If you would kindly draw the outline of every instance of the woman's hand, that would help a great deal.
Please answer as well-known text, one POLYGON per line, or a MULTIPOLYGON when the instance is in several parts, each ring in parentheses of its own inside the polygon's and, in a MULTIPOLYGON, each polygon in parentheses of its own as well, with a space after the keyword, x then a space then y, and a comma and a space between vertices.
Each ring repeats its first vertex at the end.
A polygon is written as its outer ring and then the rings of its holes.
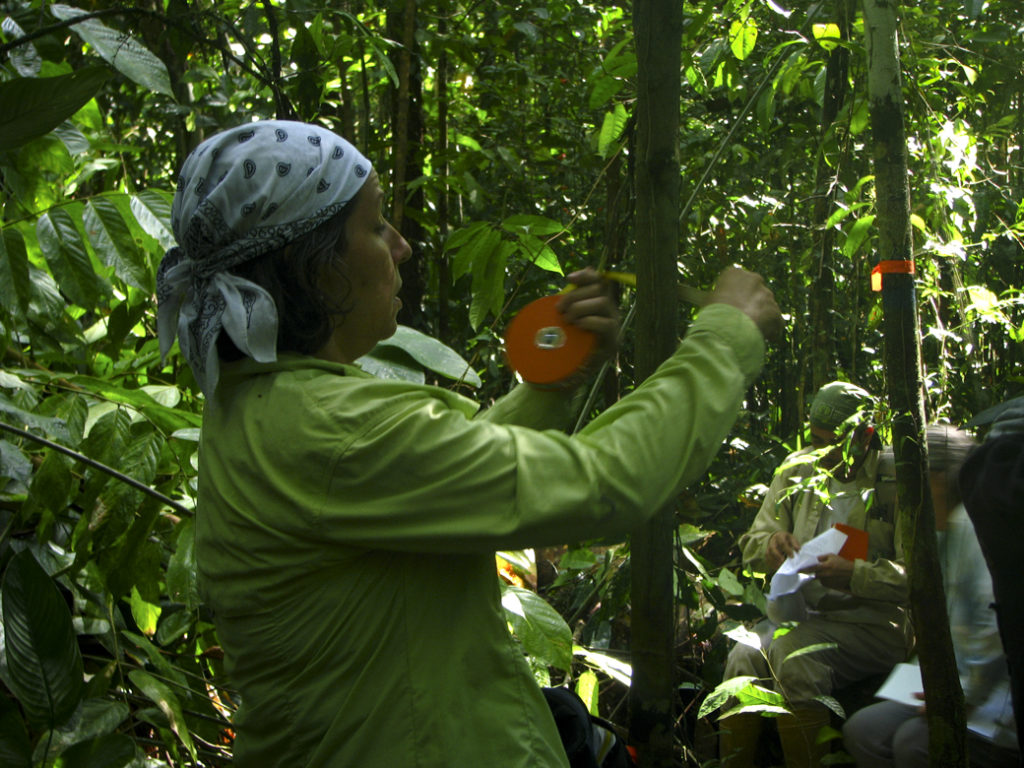
POLYGON ((601 356, 600 362, 614 354, 617 343, 619 327, 619 319, 617 307, 611 296, 610 283, 602 278, 598 272, 590 267, 568 274, 568 281, 576 287, 562 296, 558 304, 558 309, 568 322, 584 330, 592 332, 597 338, 597 354, 601 356))

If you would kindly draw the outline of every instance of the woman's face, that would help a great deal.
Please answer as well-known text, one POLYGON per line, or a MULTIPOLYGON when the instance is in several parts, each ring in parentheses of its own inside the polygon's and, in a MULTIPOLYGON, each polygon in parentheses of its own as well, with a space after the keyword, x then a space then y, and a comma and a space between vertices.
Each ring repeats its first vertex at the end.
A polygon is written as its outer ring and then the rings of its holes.
POLYGON ((326 293, 349 310, 335 327, 331 338, 318 356, 348 364, 368 352, 380 341, 393 335, 397 326, 396 315, 402 304, 397 295, 402 283, 397 267, 411 256, 410 245, 383 216, 384 194, 375 171, 362 187, 353 202, 354 207, 346 224, 345 248, 340 257, 339 274, 330 271, 324 278, 326 293))

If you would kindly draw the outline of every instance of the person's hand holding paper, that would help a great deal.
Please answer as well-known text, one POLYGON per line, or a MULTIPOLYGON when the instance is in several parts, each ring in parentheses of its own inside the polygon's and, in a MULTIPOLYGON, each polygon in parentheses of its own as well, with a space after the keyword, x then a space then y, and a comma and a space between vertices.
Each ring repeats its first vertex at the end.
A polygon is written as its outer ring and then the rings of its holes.
POLYGON ((772 578, 768 598, 773 599, 796 592, 806 581, 816 577, 817 573, 824 570, 823 565, 829 564, 827 575, 832 577, 834 567, 832 560, 842 560, 850 566, 851 572, 853 564, 838 557, 838 553, 847 539, 847 535, 835 528, 831 528, 801 546, 795 554, 784 561, 772 578))

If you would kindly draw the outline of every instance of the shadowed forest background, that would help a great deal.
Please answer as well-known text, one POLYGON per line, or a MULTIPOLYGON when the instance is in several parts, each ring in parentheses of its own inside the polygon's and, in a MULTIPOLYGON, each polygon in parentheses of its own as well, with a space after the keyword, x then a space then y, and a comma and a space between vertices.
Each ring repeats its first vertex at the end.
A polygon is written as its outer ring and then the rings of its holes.
MULTIPOLYGON (((372 159, 390 193, 389 215, 415 251, 403 274, 401 330, 366 361, 370 371, 457 388, 486 404, 515 384, 501 350, 503 329, 519 307, 564 286, 563 274, 586 265, 636 272, 637 50, 630 2, 476 2, 147 1, 131 4, 93 3, 2 2, 0 48, 0 569, 3 575, 0 668, 0 764, 7 766, 229 765, 231 712, 237 705, 212 625, 198 597, 192 543, 202 397, 177 346, 163 363, 156 338, 155 270, 173 240, 168 219, 177 171, 190 149, 224 127, 272 117, 318 122, 347 137, 372 159)), ((721 682, 729 629, 761 615, 763 581, 742 569, 736 548, 781 457, 804 442, 805 405, 819 385, 839 377, 886 395, 881 294, 872 291, 870 273, 878 257, 863 18, 859 1, 682 3, 678 270, 681 282, 705 289, 729 263, 763 274, 787 319, 736 427, 704 479, 677 502, 675 513, 675 764, 697 766, 713 759, 715 719, 697 716, 702 700, 721 682)), ((1024 6, 1017 0, 923 0, 900 8, 899 36, 926 418, 955 424, 1024 390, 1024 6)), ((575 542, 563 549, 501 554, 508 619, 542 682, 573 685, 596 712, 625 725, 630 665, 630 546, 575 542)), ((581 401, 585 419, 636 386, 634 328, 628 324, 615 366, 581 401)), ((622 317, 644 297, 620 286, 622 317)), ((680 334, 694 309, 680 304, 680 334)))

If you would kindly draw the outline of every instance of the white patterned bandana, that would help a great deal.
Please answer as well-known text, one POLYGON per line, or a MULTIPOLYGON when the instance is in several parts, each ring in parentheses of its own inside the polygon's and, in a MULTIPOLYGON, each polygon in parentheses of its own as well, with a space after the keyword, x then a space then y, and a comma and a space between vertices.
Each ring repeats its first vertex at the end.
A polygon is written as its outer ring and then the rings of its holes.
POLYGON ((356 196, 373 167, 350 143, 323 127, 288 121, 261 121, 232 128, 207 139, 189 155, 182 168, 172 208, 172 226, 178 246, 167 251, 157 273, 158 326, 161 354, 165 358, 177 335, 182 351, 205 395, 212 396, 220 373, 216 341, 223 329, 239 350, 260 363, 276 360, 277 310, 268 292, 254 283, 231 274, 227 270, 291 243, 334 216, 356 196))

